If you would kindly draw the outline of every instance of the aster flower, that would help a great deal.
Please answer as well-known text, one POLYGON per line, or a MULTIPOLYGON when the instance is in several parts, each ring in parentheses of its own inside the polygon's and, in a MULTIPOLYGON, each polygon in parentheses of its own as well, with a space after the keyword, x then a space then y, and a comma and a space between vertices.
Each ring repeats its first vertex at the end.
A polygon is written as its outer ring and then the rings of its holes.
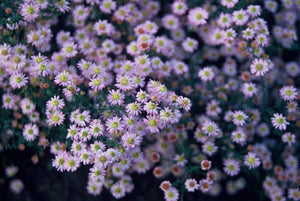
POLYGON ((217 145, 216 147, 214 143, 215 142, 209 141, 205 142, 202 146, 202 151, 208 155, 210 156, 214 154, 218 149, 217 145))
POLYGON ((62 51, 64 55, 68 58, 70 58, 76 56, 77 52, 78 53, 77 49, 77 45, 73 42, 68 42, 64 44, 63 45, 62 51))
POLYGON ((185 188, 186 188, 188 192, 195 192, 193 191, 198 190, 199 186, 196 180, 194 179, 187 179, 185 182, 185 188))
POLYGON ((212 69, 211 67, 206 67, 202 69, 201 69, 198 74, 198 75, 201 79, 201 80, 205 82, 210 81, 212 81, 215 75, 215 74, 212 69))
POLYGON ((191 100, 185 97, 179 96, 181 97, 178 97, 177 101, 178 105, 186 111, 189 111, 192 105, 191 101, 189 101, 191 100))
POLYGON ((105 125, 106 125, 107 129, 110 133, 114 133, 118 131, 122 131, 124 126, 121 122, 121 119, 117 117, 113 117, 113 118, 108 119, 105 125))
POLYGON ((26 141, 32 141, 38 136, 39 132, 39 131, 38 127, 34 124, 33 124, 29 123, 31 124, 26 124, 23 129, 23 135, 26 141))
POLYGON ((119 88, 120 90, 125 91, 131 90, 133 88, 133 84, 132 79, 128 76, 125 75, 121 76, 123 75, 118 75, 116 79, 117 84, 115 86, 119 88))
POLYGON ((288 112, 295 112, 297 110, 298 106, 297 102, 291 101, 289 102, 288 103, 286 107, 288 110, 288 112))
POLYGON ((126 106, 126 111, 129 115, 134 116, 136 116, 140 114, 142 110, 141 109, 141 104, 137 102, 133 102, 135 103, 131 103, 126 106))
POLYGON ((260 159, 257 156, 256 158, 256 154, 251 152, 250 153, 249 151, 247 155, 245 155, 244 160, 244 164, 250 169, 252 169, 258 167, 261 163, 260 159))
POLYGON ((9 188, 12 192, 16 194, 20 194, 24 188, 24 186, 23 182, 19 179, 14 179, 10 181, 9 188))
POLYGON ((15 96, 10 93, 7 93, 3 95, 2 98, 2 107, 6 109, 13 109, 13 108, 15 104, 15 96))
POLYGON ((51 98, 52 99, 48 101, 46 105, 46 109, 49 110, 58 110, 62 109, 65 105, 64 101, 63 100, 58 97, 60 96, 55 96, 51 98))
POLYGON ((247 8, 247 13, 252 17, 258 17, 261 13, 261 7, 258 5, 249 5, 247 8))
POLYGON ((242 111, 235 111, 233 114, 233 123, 238 126, 242 126, 246 123, 246 119, 249 117, 242 111))
POLYGON ((280 96, 286 101, 291 101, 295 99, 296 99, 297 95, 297 92, 295 87, 293 86, 283 86, 280 90, 280 96))
POLYGON ((183 49, 187 52, 193 53, 191 52, 194 52, 198 47, 198 41, 196 41, 196 40, 189 37, 188 37, 183 41, 182 45, 183 49))
POLYGON ((9 82, 11 87, 14 89, 18 89, 23 87, 24 86, 25 86, 28 81, 27 79, 29 79, 22 73, 16 73, 12 75, 11 76, 9 82))
POLYGON ((47 123, 51 126, 58 126, 62 124, 63 124, 63 123, 65 116, 61 111, 54 111, 53 113, 49 114, 47 121, 47 123))
POLYGON ((59 11, 64 13, 70 10, 69 2, 65 0, 59 0, 54 4, 59 11))
POLYGON ((124 95, 124 94, 119 91, 121 90, 110 90, 109 93, 108 97, 106 98, 108 98, 108 102, 112 105, 122 105, 124 101, 125 96, 124 95))
POLYGON ((208 16, 208 12, 204 9, 200 7, 196 7, 196 8, 191 9, 188 14, 188 19, 189 23, 196 26, 201 25, 203 25, 207 23, 208 16))
POLYGON ((282 140, 283 142, 288 144, 290 146, 295 143, 295 138, 297 137, 293 134, 289 132, 282 135, 282 140))
POLYGON ((300 190, 297 188, 289 188, 288 191, 288 198, 292 199, 292 200, 296 201, 300 200, 300 190))
POLYGON ((52 162, 52 166, 56 168, 57 170, 62 172, 63 171, 66 169, 67 153, 65 152, 59 152, 55 157, 52 162))
POLYGON ((186 3, 187 2, 179 1, 174 1, 172 5, 172 12, 177 15, 181 15, 185 14, 188 9, 188 7, 186 3))
POLYGON ((28 114, 28 115, 32 113, 35 109, 35 106, 30 99, 26 98, 25 98, 21 100, 20 104, 22 111, 24 114, 28 114))
POLYGON ((39 9, 38 5, 31 3, 29 3, 25 2, 25 3, 21 5, 21 14, 26 21, 30 21, 30 22, 35 20, 38 17, 39 9))
POLYGON ((201 129, 202 129, 203 133, 208 135, 210 137, 215 137, 219 135, 220 131, 220 130, 215 122, 211 121, 208 121, 208 120, 204 122, 201 129))
POLYGON ((100 6, 100 10, 105 13, 110 13, 116 9, 116 2, 112 0, 105 0, 101 2, 100 6))
POLYGON ((277 129, 282 130, 286 130, 287 125, 291 124, 290 123, 286 121, 286 116, 285 118, 282 114, 274 113, 274 115, 271 119, 272 125, 277 129))
POLYGON ((65 164, 65 169, 68 171, 72 172, 76 171, 80 164, 79 160, 76 157, 72 156, 66 156, 68 157, 64 160, 66 161, 65 164))
POLYGON ((166 201, 177 201, 179 198, 179 194, 177 189, 173 187, 170 187, 169 189, 164 192, 164 197, 166 201))
POLYGON ((137 146, 139 146, 141 142, 141 138, 136 134, 134 133, 130 133, 128 132, 124 134, 121 139, 123 143, 122 143, 124 147, 128 149, 132 149, 136 147, 137 146))
POLYGON ((233 14, 233 19, 232 19, 235 24, 240 26, 245 24, 248 21, 249 17, 246 12, 247 11, 245 11, 241 9, 242 10, 236 11, 234 11, 233 14))
POLYGON ((236 0, 221 0, 221 4, 226 7, 228 8, 232 8, 240 1, 236 0))
POLYGON ((55 78, 54 82, 59 85, 64 86, 68 86, 70 84, 71 80, 71 74, 69 72, 65 71, 62 72, 58 74, 57 75, 55 78))
POLYGON ((267 61, 262 59, 254 59, 251 64, 250 67, 250 69, 251 73, 256 75, 257 76, 262 76, 269 70, 267 61))
POLYGON ((226 13, 224 13, 222 12, 219 16, 217 21, 218 25, 222 28, 226 28, 230 27, 230 26, 232 23, 232 19, 230 14, 226 13))
POLYGON ((244 145, 246 140, 246 136, 245 132, 241 129, 239 129, 237 130, 233 132, 232 131, 231 137, 232 141, 242 145, 244 145))
POLYGON ((165 15, 162 19, 162 23, 165 28, 170 30, 174 30, 178 28, 180 24, 178 18, 175 16, 171 14, 167 14, 169 15, 165 15))
POLYGON ((158 120, 160 119, 155 116, 148 116, 146 117, 148 118, 144 119, 144 123, 147 125, 147 129, 152 133, 156 133, 159 132, 159 128, 161 127, 161 122, 158 120))
POLYGON ((5 169, 5 173, 7 177, 14 177, 18 171, 20 169, 16 166, 12 165, 11 166, 7 166, 5 169))
POLYGON ((83 127, 89 124, 91 116, 90 117, 90 112, 88 111, 83 111, 82 113, 78 113, 76 116, 75 122, 78 126, 83 127))
POLYGON ((199 182, 199 189, 204 193, 208 191, 211 187, 212 183, 213 182, 207 179, 201 179, 199 182))
POLYGON ((224 168, 223 169, 226 174, 230 176, 233 176, 238 175, 239 171, 240 173, 240 162, 234 159, 226 159, 223 164, 224 164, 224 168))
POLYGON ((251 82, 249 83, 244 83, 242 86, 241 90, 246 97, 253 97, 256 93, 257 95, 258 90, 255 84, 251 82))

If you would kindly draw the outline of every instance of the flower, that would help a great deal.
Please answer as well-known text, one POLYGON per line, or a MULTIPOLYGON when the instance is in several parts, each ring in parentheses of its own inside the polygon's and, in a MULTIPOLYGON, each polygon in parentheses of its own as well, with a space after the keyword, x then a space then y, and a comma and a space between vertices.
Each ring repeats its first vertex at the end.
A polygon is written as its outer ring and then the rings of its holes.
POLYGON ((47 121, 47 123, 51 126, 58 126, 62 124, 64 120, 65 116, 61 111, 54 111, 53 113, 49 114, 47 121))
POLYGON ((215 73, 214 73, 212 68, 210 67, 205 67, 199 71, 198 75, 201 79, 201 80, 206 82, 208 81, 212 81, 215 75, 215 73))
POLYGON ((235 111, 232 115, 233 119, 233 123, 238 126, 243 126, 246 122, 246 120, 248 117, 244 112, 239 110, 240 111, 235 111))
POLYGON ((6 176, 11 177, 15 176, 19 169, 17 166, 11 165, 12 166, 8 166, 5 168, 5 172, 6 176))
POLYGON ((282 135, 282 141, 286 143, 290 146, 295 143, 295 140, 296 136, 295 135, 289 132, 282 135))
POLYGON ((228 8, 232 8, 240 1, 236 0, 221 0, 221 4, 226 7, 228 8))
POLYGON ((249 17, 246 12, 247 11, 245 11, 241 9, 242 10, 236 11, 234 11, 233 14, 233 22, 235 22, 235 24, 240 26, 245 24, 248 21, 249 17))
POLYGON ((61 99, 59 99, 59 96, 54 96, 52 99, 47 102, 46 107, 47 110, 58 110, 62 109, 65 105, 64 101, 61 99))
POLYGON ((254 59, 251 64, 250 67, 250 69, 251 73, 257 76, 262 76, 269 70, 267 61, 263 59, 254 59))
POLYGON ((295 87, 293 86, 283 86, 280 90, 280 96, 286 101, 291 101, 295 99, 296 99, 297 95, 298 95, 295 87))
POLYGON ((277 129, 282 130, 286 130, 287 125, 289 125, 289 122, 287 122, 285 117, 282 114, 274 113, 273 117, 271 119, 272 125, 277 129))
POLYGON ((204 193, 208 191, 211 187, 212 183, 213 182, 207 179, 201 179, 199 182, 199 189, 204 193))
POLYGON ((177 17, 171 14, 167 14, 169 15, 165 15, 162 19, 162 23, 165 28, 171 30, 176 30, 179 26, 179 21, 177 17))
POLYGON ((208 121, 208 120, 204 122, 201 129, 202 129, 203 133, 207 134, 210 137, 215 137, 219 135, 220 134, 220 130, 216 123, 212 121, 208 121))
POLYGON ((9 188, 12 192, 16 194, 20 194, 24 188, 24 186, 23 182, 19 179, 14 179, 10 181, 9 188))
POLYGON ((14 89, 18 89, 23 87, 24 86, 25 86, 28 81, 27 82, 27 77, 22 73, 17 73, 13 74, 10 78, 9 82, 12 88, 14 89))
POLYGON ((252 169, 258 167, 260 164, 261 163, 259 158, 257 158, 255 153, 250 152, 249 151, 247 155, 245 155, 244 159, 244 163, 247 167, 248 166, 249 169, 252 169))
POLYGON ((66 165, 67 153, 65 152, 59 152, 55 157, 52 162, 52 166, 56 168, 57 170, 62 172, 63 171, 66 169, 66 165))
POLYGON ((253 97, 256 93, 257 95, 258 90, 255 84, 251 82, 249 83, 244 83, 242 86, 241 90, 246 97, 253 97))
POLYGON ((26 141, 32 141, 38 136, 39 132, 39 131, 38 127, 34 124, 28 123, 30 124, 26 124, 23 129, 23 135, 26 141))
POLYGON ((295 201, 296 201, 300 200, 300 190, 296 188, 289 188, 288 191, 288 198, 293 199, 295 201))
POLYGON ((110 133, 114 133, 118 131, 122 131, 124 127, 125 126, 121 123, 121 119, 118 117, 115 117, 108 119, 105 125, 106 125, 107 129, 110 133))
POLYGON ((172 5, 172 12, 177 15, 181 15, 185 14, 185 13, 188 9, 188 7, 186 3, 187 2, 180 1, 176 0, 178 1, 174 1, 172 5))
POLYGON ((121 139, 122 141, 123 146, 128 149, 132 149, 135 148, 135 147, 140 145, 141 141, 141 139, 137 134, 133 133, 126 132, 122 137, 121 139))
POLYGON ((201 25, 203 25, 207 23, 208 16, 208 12, 204 9, 200 7, 195 7, 197 8, 194 8, 190 10, 189 9, 188 18, 189 23, 196 26, 201 25))
POLYGON ((21 4, 21 14, 26 21, 34 21, 38 16, 39 11, 39 7, 35 4, 31 3, 26 3, 26 2, 23 4, 21 4))
POLYGON ((144 122, 147 126, 147 129, 152 133, 156 133, 158 132, 160 127, 161 127, 161 122, 160 124, 159 118, 156 118, 158 117, 151 115, 153 116, 149 116, 149 114, 145 120, 144 118, 144 122))
POLYGON ((230 176, 234 176, 238 175, 238 174, 240 171, 240 162, 234 159, 227 159, 222 163, 224 164, 224 168, 223 169, 226 174, 230 176))
POLYGON ((177 201, 179 198, 179 194, 177 189, 173 187, 170 187, 169 189, 164 192, 164 197, 166 201, 177 201))
POLYGON ((183 41, 182 45, 183 49, 187 52, 192 53, 198 48, 198 41, 196 41, 196 40, 189 37, 188 37, 183 41))
POLYGON ((185 188, 186 188, 188 192, 195 192, 193 191, 198 190, 199 186, 196 180, 191 178, 192 179, 187 179, 184 184, 185 184, 185 188))
POLYGON ((122 105, 124 101, 125 96, 124 95, 124 94, 119 91, 121 90, 110 90, 109 93, 108 97, 107 97, 110 104, 113 105, 122 105))
POLYGON ((242 145, 244 145, 246 140, 246 135, 244 131, 240 129, 237 130, 233 132, 232 131, 231 137, 232 141, 242 145))

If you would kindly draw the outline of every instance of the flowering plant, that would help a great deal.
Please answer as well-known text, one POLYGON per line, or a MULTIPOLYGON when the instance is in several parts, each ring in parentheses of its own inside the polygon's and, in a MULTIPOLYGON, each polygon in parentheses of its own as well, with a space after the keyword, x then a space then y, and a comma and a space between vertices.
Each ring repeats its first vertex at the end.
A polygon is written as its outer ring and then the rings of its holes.
POLYGON ((20 179, 14 178, 20 168, 14 165, 9 153, 16 149, 23 151, 27 147, 35 152, 32 162, 37 165, 40 158, 51 155, 50 170, 62 172, 76 172, 80 167, 88 169, 87 193, 96 196, 107 190, 116 199, 125 197, 133 191, 135 182, 131 175, 151 173, 160 181, 160 185, 152 188, 161 188, 166 201, 183 200, 187 194, 203 194, 209 197, 236 194, 252 184, 260 186, 254 190, 261 200, 300 200, 300 174, 298 166, 300 114, 298 110, 299 94, 299 43, 298 45, 300 1, 282 0, 250 1, 227 0, 201 1, 176 0, 172 1, 132 0, 128 1, 100 0, 11 0, 0 4, 1 14, 0 56, 1 130, 1 149, 4 153, 2 165, 5 169, 4 183, 9 182, 9 189, 16 194, 22 193, 27 187, 20 179))

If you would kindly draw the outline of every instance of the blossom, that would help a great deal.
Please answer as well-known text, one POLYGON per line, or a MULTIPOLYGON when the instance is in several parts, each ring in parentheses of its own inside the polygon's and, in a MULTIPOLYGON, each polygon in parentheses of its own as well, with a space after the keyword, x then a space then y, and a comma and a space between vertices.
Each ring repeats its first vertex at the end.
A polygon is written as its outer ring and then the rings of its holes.
POLYGON ((247 167, 248 166, 249 169, 252 169, 258 167, 261 163, 260 159, 257 156, 256 158, 256 154, 251 152, 248 152, 247 156, 246 154, 244 158, 244 163, 247 167))
POLYGON ((206 82, 208 81, 212 81, 215 75, 215 74, 212 69, 211 67, 206 67, 202 69, 201 69, 198 74, 198 75, 201 79, 202 80, 206 82))
POLYGON ((26 21, 34 21, 38 16, 39 11, 39 7, 35 4, 31 3, 26 3, 26 2, 23 4, 21 4, 21 14, 26 21))
POLYGON ((17 74, 13 74, 10 78, 10 82, 9 82, 11 86, 13 89, 17 89, 21 88, 26 85, 27 81, 28 83, 27 79, 29 79, 22 73, 15 73, 17 74))
POLYGON ((235 111, 232 115, 233 119, 233 123, 238 126, 243 126, 245 124, 246 120, 248 117, 243 111, 235 111))
POLYGON ((121 139, 122 139, 123 145, 124 146, 127 148, 131 148, 132 149, 139 145, 141 143, 141 139, 137 134, 133 133, 130 133, 128 132, 124 134, 121 139))
POLYGON ((198 26, 199 25, 203 25, 207 23, 208 16, 208 12, 204 9, 200 7, 195 7, 197 8, 194 8, 190 10, 189 11, 188 16, 188 20, 190 24, 198 26))
POLYGON ((232 176, 238 175, 238 174, 240 171, 240 162, 234 159, 227 159, 222 163, 224 164, 224 168, 223 169, 226 174, 232 176))
POLYGON ((58 126, 62 124, 64 120, 65 116, 61 111, 55 111, 51 114, 49 114, 47 121, 47 123, 51 126, 58 126))
POLYGON ((295 87, 291 86, 283 86, 280 90, 280 96, 286 101, 290 101, 294 100, 297 96, 297 92, 295 87))
POLYGON ((250 69, 251 73, 257 76, 262 76, 269 70, 267 61, 262 59, 254 59, 251 64, 250 67, 250 69))
POLYGON ((291 124, 285 120, 287 119, 281 114, 275 113, 274 113, 273 117, 271 119, 272 125, 277 129, 282 130, 286 130, 287 125, 291 124))
POLYGON ((9 188, 12 192, 16 194, 20 194, 24 188, 24 186, 23 182, 19 179, 14 179, 10 181, 9 188))
POLYGON ((199 186, 196 180, 194 179, 187 179, 185 182, 185 187, 188 191, 189 192, 195 192, 193 191, 198 190, 199 186))
POLYGON ((29 141, 33 141, 38 135, 39 134, 39 130, 37 126, 34 124, 26 124, 23 129, 23 135, 25 139, 25 140, 29 141))

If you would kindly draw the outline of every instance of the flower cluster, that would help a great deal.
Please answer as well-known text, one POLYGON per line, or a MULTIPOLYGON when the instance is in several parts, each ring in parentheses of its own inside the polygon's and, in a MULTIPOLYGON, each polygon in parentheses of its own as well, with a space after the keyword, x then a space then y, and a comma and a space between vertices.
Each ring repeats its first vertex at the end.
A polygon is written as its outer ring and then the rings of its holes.
MULTIPOLYGON (((255 173, 262 188, 256 191, 274 201, 290 199, 296 201, 300 199, 300 179, 298 163, 297 144, 300 122, 298 103, 300 99, 298 82, 300 73, 298 46, 300 1, 285 0, 247 1, 231 0, 209 1, 176 0, 172 1, 136 0, 125 1, 105 0, 60 0, 46 1, 24 0, 19 6, 18 16, 22 19, 17 23, 8 22, 0 28, 13 40, 0 42, 0 92, 2 96, 1 143, 9 148, 22 145, 44 150, 53 154, 52 165, 56 170, 74 172, 84 165, 89 168, 88 181, 86 186, 88 193, 97 196, 106 188, 115 199, 123 197, 134 189, 132 173, 144 174, 149 171, 161 182, 160 188, 166 201, 182 200, 185 192, 206 194, 215 197, 224 194, 233 195, 244 189, 255 173)), ((10 189, 17 194, 23 190, 22 180, 13 180, 10 189)), ((6 174, 11 175, 18 170, 14 167, 6 167, 6 174)))

